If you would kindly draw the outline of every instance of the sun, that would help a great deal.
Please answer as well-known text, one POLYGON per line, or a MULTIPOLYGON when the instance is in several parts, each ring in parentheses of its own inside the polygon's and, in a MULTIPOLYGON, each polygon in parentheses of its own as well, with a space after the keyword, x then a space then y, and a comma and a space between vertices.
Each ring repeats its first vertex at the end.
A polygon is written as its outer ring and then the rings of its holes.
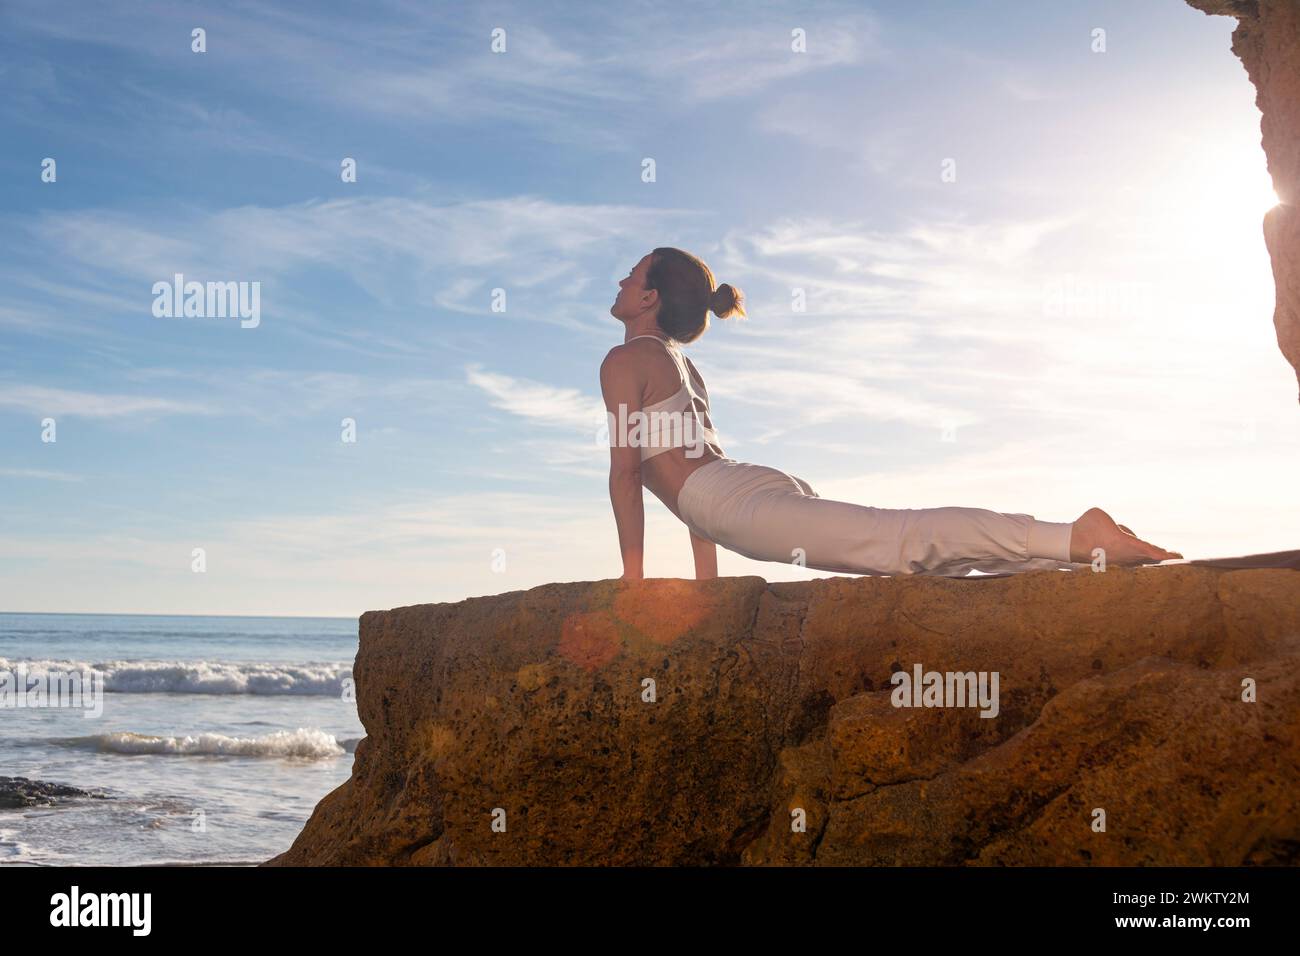
POLYGON ((1150 186, 1145 200, 1146 212, 1162 220, 1157 228, 1164 247, 1172 256, 1184 253, 1194 259, 1208 254, 1250 272, 1269 263, 1263 245, 1262 223, 1265 213, 1280 202, 1267 169, 1265 156, 1258 142, 1227 140, 1183 153, 1165 164, 1162 173, 1150 186))

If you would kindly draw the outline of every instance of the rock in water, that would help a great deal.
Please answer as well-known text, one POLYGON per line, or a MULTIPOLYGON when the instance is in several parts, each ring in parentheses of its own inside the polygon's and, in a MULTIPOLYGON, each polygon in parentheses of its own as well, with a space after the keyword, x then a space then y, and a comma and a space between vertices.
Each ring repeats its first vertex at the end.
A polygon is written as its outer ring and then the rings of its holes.
POLYGON ((105 799, 107 795, 101 792, 93 792, 66 785, 33 780, 23 777, 14 777, 0 776, 0 809, 13 809, 37 806, 58 806, 61 798, 86 797, 105 799))

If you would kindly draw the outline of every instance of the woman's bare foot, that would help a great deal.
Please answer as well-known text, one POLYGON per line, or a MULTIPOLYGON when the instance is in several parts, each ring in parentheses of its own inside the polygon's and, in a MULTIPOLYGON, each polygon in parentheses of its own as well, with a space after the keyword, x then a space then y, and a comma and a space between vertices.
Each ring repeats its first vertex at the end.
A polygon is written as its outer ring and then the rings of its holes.
POLYGON ((1090 508, 1073 523, 1070 546, 1071 562, 1088 563, 1092 561, 1092 551, 1098 547, 1104 550, 1106 563, 1118 566, 1148 564, 1170 559, 1182 559, 1181 554, 1163 549, 1140 539, 1128 528, 1118 524, 1105 512, 1099 508, 1090 508))

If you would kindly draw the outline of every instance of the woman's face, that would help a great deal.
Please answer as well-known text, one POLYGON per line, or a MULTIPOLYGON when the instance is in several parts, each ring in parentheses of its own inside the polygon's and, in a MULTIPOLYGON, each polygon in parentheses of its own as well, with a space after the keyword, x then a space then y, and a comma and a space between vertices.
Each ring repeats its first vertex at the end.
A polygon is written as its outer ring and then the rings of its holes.
POLYGON ((648 254, 639 260, 626 277, 619 282, 620 290, 610 310, 611 315, 624 320, 630 320, 635 318, 653 304, 645 301, 647 296, 653 294, 645 289, 644 281, 652 256, 648 254))

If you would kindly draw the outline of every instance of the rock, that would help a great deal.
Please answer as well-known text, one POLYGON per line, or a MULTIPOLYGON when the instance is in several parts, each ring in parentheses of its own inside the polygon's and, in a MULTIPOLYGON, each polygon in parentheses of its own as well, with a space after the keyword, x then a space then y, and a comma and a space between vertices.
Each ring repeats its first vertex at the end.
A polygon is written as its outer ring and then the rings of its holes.
POLYGON ((1300 198, 1300 4, 1293 0, 1186 0, 1191 6, 1208 14, 1235 16, 1238 22, 1232 36, 1232 51, 1241 59, 1256 90, 1256 103, 1262 114, 1262 143, 1274 188, 1281 201, 1263 217, 1263 232, 1272 263, 1276 289, 1274 323, 1280 348, 1300 377, 1300 216, 1296 205, 1300 198))
POLYGON ((1295 862, 1300 844, 1300 574, 1285 568, 1230 569, 1182 564, 1096 573, 1043 571, 985 580, 860 577, 771 584, 758 577, 564 583, 447 604, 413 606, 362 615, 355 677, 366 736, 357 747, 352 777, 321 801, 290 850, 263 865, 633 865, 1242 864, 1295 862), (997 715, 987 719, 974 707, 894 707, 892 672, 925 670, 999 673, 997 715), (806 818, 806 832, 792 832, 792 812, 806 818), (1254 682, 1257 702, 1242 700, 1246 680, 1254 682))
POLYGON ((109 799, 108 795, 102 792, 82 790, 72 786, 33 780, 23 777, 14 777, 0 776, 0 809, 18 809, 35 806, 58 806, 62 804, 61 798, 86 797, 100 799, 109 799))

